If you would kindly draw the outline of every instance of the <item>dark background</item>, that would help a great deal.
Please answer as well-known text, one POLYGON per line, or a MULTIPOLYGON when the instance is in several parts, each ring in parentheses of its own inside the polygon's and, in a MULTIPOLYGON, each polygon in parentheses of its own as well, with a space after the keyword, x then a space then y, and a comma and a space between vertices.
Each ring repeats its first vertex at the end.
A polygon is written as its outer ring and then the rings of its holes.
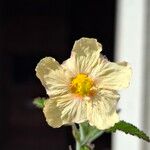
MULTIPOLYGON (((111 61, 113 57, 115 18, 115 0, 60 0, 50 1, 43 0, 39 1, 35 0, 1 0, 0 5, 0 83, 0 150, 67 150, 69 144, 73 145, 74 143, 71 133, 71 129, 68 127, 64 127, 57 129, 53 129, 48 126, 43 115, 42 111, 36 108, 32 104, 33 97, 42 96, 46 96, 45 90, 38 79, 36 78, 34 69, 41 58, 48 56, 55 57, 60 63, 69 57, 74 41, 82 37, 93 37, 103 44, 103 54, 107 56, 111 61)), ((111 134, 106 134, 96 141, 96 150, 100 149, 103 150, 110 150, 111 144, 111 134)))

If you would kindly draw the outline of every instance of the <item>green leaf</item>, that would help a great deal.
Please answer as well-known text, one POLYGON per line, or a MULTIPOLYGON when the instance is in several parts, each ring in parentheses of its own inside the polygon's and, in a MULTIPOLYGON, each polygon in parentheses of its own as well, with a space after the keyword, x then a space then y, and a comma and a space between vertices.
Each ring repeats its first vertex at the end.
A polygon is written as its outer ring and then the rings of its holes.
POLYGON ((35 98, 33 101, 33 104, 37 107, 42 109, 44 106, 44 101, 47 99, 43 98, 37 97, 39 98, 35 98))
POLYGON ((127 134, 134 135, 132 136, 137 136, 137 137, 142 139, 148 142, 150 142, 150 138, 145 134, 147 133, 145 133, 137 128, 137 127, 133 125, 122 120, 122 121, 119 122, 114 125, 114 127, 109 128, 111 129, 106 130, 106 132, 116 132, 116 130, 119 130, 125 132, 127 134))

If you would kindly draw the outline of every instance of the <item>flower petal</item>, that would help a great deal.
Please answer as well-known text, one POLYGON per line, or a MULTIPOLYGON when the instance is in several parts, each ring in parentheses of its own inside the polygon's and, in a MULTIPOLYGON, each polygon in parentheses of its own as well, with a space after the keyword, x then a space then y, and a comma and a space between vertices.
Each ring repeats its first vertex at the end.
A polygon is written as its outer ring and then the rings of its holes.
POLYGON ((102 50, 102 45, 99 43, 98 43, 96 39, 90 38, 82 38, 78 40, 76 40, 72 50, 71 58, 70 58, 63 63, 62 66, 66 69, 67 69, 71 72, 73 76, 75 76, 80 73, 82 73, 89 74, 95 65, 96 65, 99 58, 100 53, 102 50))
POLYGON ((130 65, 126 62, 125 62, 116 63, 110 62, 105 58, 101 55, 101 57, 97 66, 92 70, 91 74, 92 78, 93 76, 97 82, 99 88, 110 89, 115 90, 119 90, 123 88, 125 88, 129 86, 129 83, 131 76, 132 73, 130 65))
POLYGON ((69 91, 68 86, 70 82, 71 77, 70 76, 68 72, 62 68, 56 60, 50 57, 45 57, 47 58, 42 59, 38 64, 36 68, 36 74, 37 76, 41 81, 43 85, 46 89, 47 93, 50 97, 52 97, 65 94, 69 91))
POLYGON ((45 104, 43 111, 45 115, 47 121, 49 125, 55 128, 62 126, 64 124, 80 123, 86 121, 86 108, 85 101, 83 101, 80 99, 74 99, 74 97, 70 94, 65 94, 67 95, 59 96, 58 96, 46 101, 45 104))
POLYGON ((80 39, 76 41, 75 41, 72 51, 72 53, 75 53, 81 56, 82 54, 82 56, 86 56, 88 52, 89 53, 91 54, 96 52, 98 55, 102 50, 102 45, 99 43, 98 43, 96 39, 92 38, 82 38, 80 39))
POLYGON ((72 75, 72 76, 76 77, 75 76, 80 73, 89 74, 93 69, 97 63, 98 59, 98 58, 96 59, 97 56, 94 52, 93 54, 89 55, 91 54, 87 54, 86 58, 85 56, 79 56, 75 55, 70 58, 64 62, 63 61, 62 67, 68 70, 72 75))
POLYGON ((119 118, 117 112, 116 114, 116 109, 117 101, 119 100, 119 96, 117 92, 116 91, 102 90, 92 99, 93 100, 88 101, 87 106, 87 118, 90 124, 90 125, 95 126, 99 129, 102 130, 110 128, 110 127, 114 126, 115 123, 119 121, 119 118))
POLYGON ((86 115, 86 106, 85 101, 82 100, 76 97, 76 99, 73 95, 69 94, 68 95, 62 96, 60 100, 59 98, 57 101, 57 108, 58 106, 61 110, 61 118, 63 122, 63 124, 78 123, 79 123, 83 122, 87 120, 86 115))
POLYGON ((46 100, 43 110, 44 114, 46 118, 47 123, 51 126, 55 128, 57 128, 61 126, 62 126, 63 122, 62 124, 61 116, 61 112, 57 106, 56 100, 54 99, 49 99, 51 100, 46 100))
POLYGON ((45 87, 44 75, 48 74, 54 70, 59 69, 60 65, 59 64, 54 58, 50 57, 46 57, 41 60, 40 61, 37 65, 35 71, 36 71, 36 75, 41 81, 44 87, 45 87))

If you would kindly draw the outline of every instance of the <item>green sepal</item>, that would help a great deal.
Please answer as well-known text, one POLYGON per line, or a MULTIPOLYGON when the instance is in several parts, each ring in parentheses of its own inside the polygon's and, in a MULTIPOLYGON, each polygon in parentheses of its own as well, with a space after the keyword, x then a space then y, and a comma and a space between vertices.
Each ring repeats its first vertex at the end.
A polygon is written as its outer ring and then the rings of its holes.
POLYGON ((33 101, 33 104, 37 107, 42 109, 44 107, 44 103, 46 99, 47 98, 43 98, 39 97, 37 99, 36 97, 33 101))
POLYGON ((105 131, 108 132, 117 132, 115 131, 119 130, 127 134, 129 134, 135 136, 144 140, 148 142, 150 142, 150 138, 145 134, 147 133, 145 133, 139 129, 135 126, 130 123, 128 123, 122 120, 123 121, 121 121, 117 123, 112 127, 109 129, 105 131))
POLYGON ((77 142, 80 142, 80 133, 76 126, 76 124, 72 124, 72 133, 74 137, 77 142))
POLYGON ((91 150, 91 148, 90 148, 86 145, 83 146, 79 149, 82 150, 91 150))
POLYGON ((90 126, 88 122, 85 122, 80 124, 80 128, 81 140, 80 139, 81 145, 84 145, 88 143, 90 144, 91 143, 105 132, 103 131, 102 131, 93 126, 90 126))

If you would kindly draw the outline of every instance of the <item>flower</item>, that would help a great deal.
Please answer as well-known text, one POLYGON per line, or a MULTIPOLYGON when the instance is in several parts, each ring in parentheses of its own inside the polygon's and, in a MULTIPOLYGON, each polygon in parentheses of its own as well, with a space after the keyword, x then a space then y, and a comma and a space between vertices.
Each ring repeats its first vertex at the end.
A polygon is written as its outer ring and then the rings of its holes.
POLYGON ((102 50, 102 44, 98 43, 96 39, 90 38, 82 38, 75 42, 70 58, 68 59, 60 65, 55 59, 51 57, 47 57, 41 60, 38 64, 36 68, 36 75, 41 81, 47 92, 49 99, 45 102, 43 111, 46 118, 47 123, 52 127, 57 128, 65 124, 80 123, 88 121, 90 125, 95 126, 99 129, 102 130, 109 128, 119 121, 119 117, 116 111, 116 106, 119 99, 119 95, 117 92, 117 90, 128 87, 131 74, 131 69, 127 62, 115 63, 109 61, 100 53, 102 50))

